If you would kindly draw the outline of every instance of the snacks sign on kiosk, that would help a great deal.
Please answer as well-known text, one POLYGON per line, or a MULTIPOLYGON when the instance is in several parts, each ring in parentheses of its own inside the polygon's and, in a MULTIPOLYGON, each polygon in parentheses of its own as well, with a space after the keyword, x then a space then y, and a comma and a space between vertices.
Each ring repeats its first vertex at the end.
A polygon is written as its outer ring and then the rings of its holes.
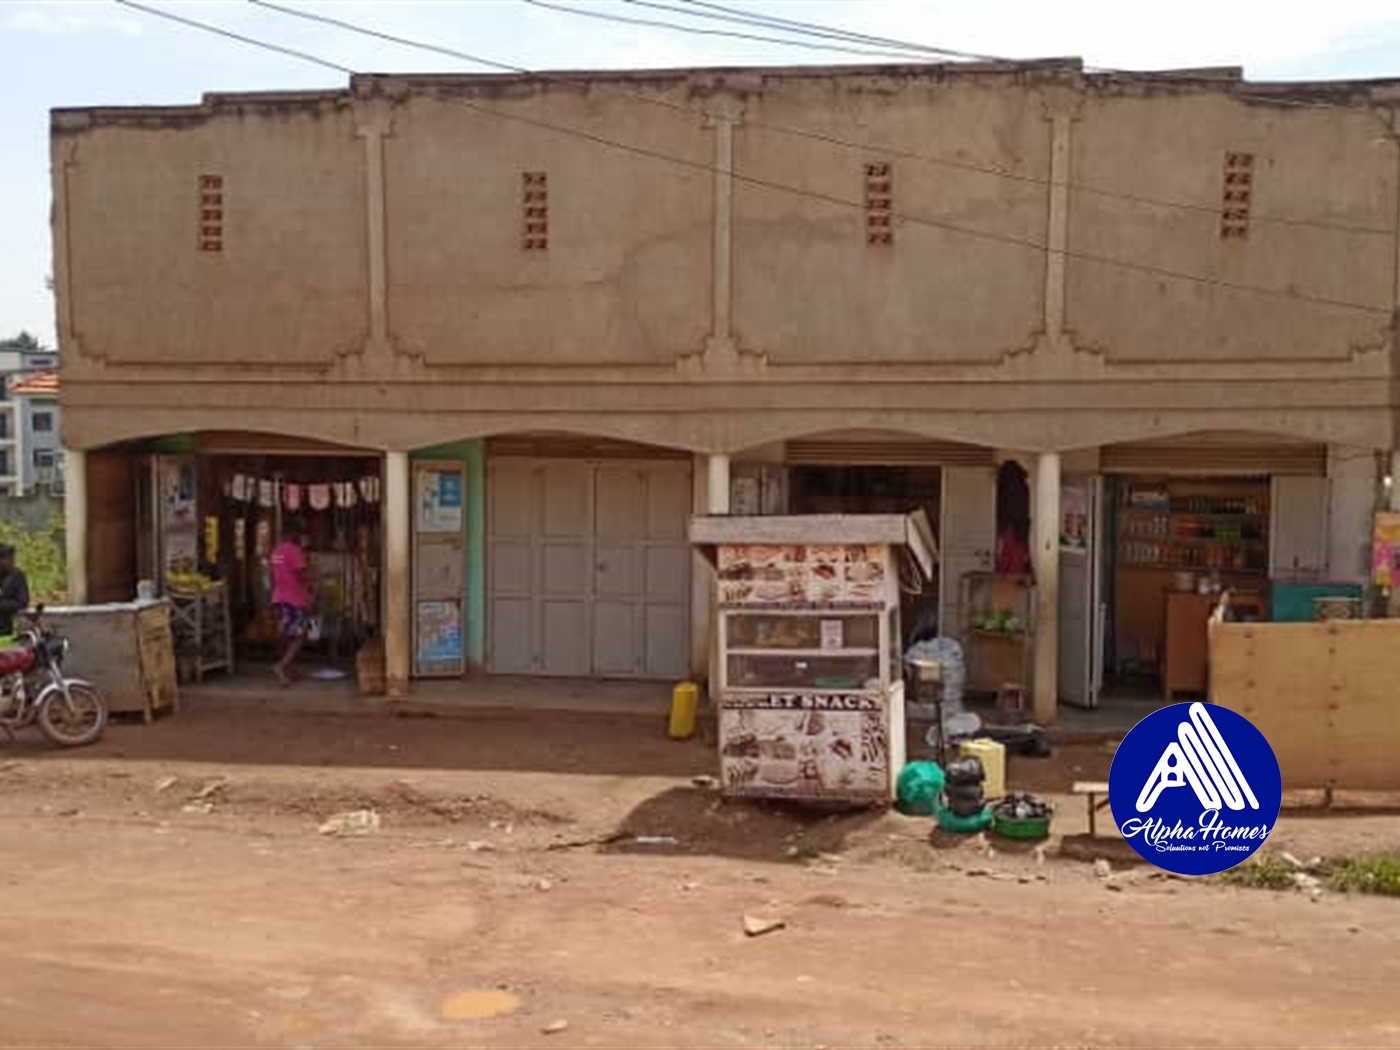
POLYGON ((718 706, 721 790, 727 796, 875 803, 891 802, 906 753, 900 615, 901 587, 918 590, 932 574, 937 548, 925 514, 699 517, 691 519, 690 541, 717 571, 717 607, 713 692, 718 706))

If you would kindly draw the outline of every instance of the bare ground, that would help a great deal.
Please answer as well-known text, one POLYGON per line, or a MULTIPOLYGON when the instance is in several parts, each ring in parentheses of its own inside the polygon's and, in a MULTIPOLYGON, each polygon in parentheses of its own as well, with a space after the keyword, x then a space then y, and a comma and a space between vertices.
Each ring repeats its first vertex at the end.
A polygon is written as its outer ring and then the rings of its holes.
MULTIPOLYGON (((1139 866, 1102 880, 1090 865, 969 840, 930 842, 928 821, 881 814, 810 815, 778 807, 725 805, 691 778, 711 770, 704 745, 670 743, 651 721, 618 717, 480 714, 461 719, 297 715, 261 710, 196 709, 151 727, 116 726, 99 747, 59 756, 27 741, 0 751, 0 876, 8 905, 0 919, 0 1044, 31 1047, 680 1046, 1399 1046, 1400 901, 1277 893, 1155 877, 1139 866), (380 831, 359 839, 317 834, 325 817, 365 806, 380 814, 380 831), (782 919, 785 929, 747 938, 745 915, 782 919), (498 1002, 462 993, 506 993, 498 1002)), ((1272 845, 1306 855, 1400 847, 1400 817, 1288 815, 1272 845)), ((1048 793, 1107 772, 1108 753, 1084 746, 1012 765, 1013 784, 1048 793)), ((1056 823, 1080 831, 1082 812, 1066 798, 1056 823)))

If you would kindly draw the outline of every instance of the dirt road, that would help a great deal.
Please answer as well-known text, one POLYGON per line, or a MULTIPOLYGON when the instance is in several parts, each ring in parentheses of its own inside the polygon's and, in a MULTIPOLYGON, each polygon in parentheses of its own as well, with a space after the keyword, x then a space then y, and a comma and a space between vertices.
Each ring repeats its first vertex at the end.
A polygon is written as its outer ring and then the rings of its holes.
MULTIPOLYGON (((1400 1045, 1400 1010, 1395 999, 1400 902, 1331 895, 1319 899, 1154 878, 1144 869, 1102 880, 1089 865, 984 849, 978 844, 930 846, 927 823, 893 816, 806 819, 778 810, 723 805, 690 778, 709 765, 703 747, 668 744, 650 727, 620 720, 500 719, 437 721, 189 713, 155 728, 116 727, 104 745, 77 758, 12 747, 0 760, 0 973, 0 1045, 45 1047, 670 1046, 692 1047, 1155 1046, 1400 1045), (379 813, 380 830, 359 839, 317 834, 326 816, 363 806, 379 813), (778 918, 786 928, 746 938, 744 915, 778 918)), ((1300 849, 1343 833, 1371 843, 1396 831, 1395 817, 1373 821, 1292 822, 1300 849)))

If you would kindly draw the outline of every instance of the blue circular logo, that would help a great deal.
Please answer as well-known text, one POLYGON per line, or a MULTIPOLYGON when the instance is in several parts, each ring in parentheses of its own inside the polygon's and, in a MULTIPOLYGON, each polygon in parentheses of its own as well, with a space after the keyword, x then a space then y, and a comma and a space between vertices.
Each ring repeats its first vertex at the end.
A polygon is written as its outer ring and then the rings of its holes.
POLYGON ((1261 847, 1276 823, 1281 804, 1281 776, 1275 753, 1261 732, 1244 716, 1222 707, 1195 702, 1170 705, 1145 717, 1127 734, 1116 751, 1109 774, 1109 802, 1115 820, 1125 840, 1147 861, 1176 874, 1195 876, 1220 873, 1244 861, 1261 847))

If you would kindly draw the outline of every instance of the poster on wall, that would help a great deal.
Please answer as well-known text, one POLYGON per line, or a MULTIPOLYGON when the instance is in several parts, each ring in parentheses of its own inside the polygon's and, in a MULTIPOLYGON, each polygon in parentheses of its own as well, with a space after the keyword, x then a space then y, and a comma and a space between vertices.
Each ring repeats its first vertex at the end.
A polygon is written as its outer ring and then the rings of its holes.
POLYGON ((1400 512, 1378 512, 1375 517, 1372 548, 1372 572, 1374 585, 1390 591, 1400 579, 1400 512))
POLYGON ((423 601, 417 603, 416 642, 416 663, 420 673, 429 673, 435 670, 455 673, 461 668, 463 657, 461 609, 458 601, 423 601))
POLYGON ((462 473, 452 470, 419 470, 416 475, 417 480, 418 532, 423 533, 450 533, 461 532, 463 525, 463 490, 462 473))
POLYGON ((1087 530, 1088 496, 1086 489, 1081 486, 1075 485, 1061 487, 1061 516, 1060 545, 1062 550, 1083 552, 1087 550, 1087 530))
POLYGON ((161 463, 160 489, 161 495, 162 524, 168 529, 191 528, 195 525, 196 490, 194 465, 192 461, 163 459, 161 463))
POLYGON ((717 552, 717 570, 721 601, 726 604, 867 604, 879 602, 886 594, 889 548, 883 545, 852 545, 771 546, 767 545, 722 545, 717 552))
POLYGON ((719 716, 722 791, 734 796, 855 799, 886 796, 890 787, 890 744, 885 709, 879 697, 854 695, 807 695, 797 694, 726 698, 719 716))

